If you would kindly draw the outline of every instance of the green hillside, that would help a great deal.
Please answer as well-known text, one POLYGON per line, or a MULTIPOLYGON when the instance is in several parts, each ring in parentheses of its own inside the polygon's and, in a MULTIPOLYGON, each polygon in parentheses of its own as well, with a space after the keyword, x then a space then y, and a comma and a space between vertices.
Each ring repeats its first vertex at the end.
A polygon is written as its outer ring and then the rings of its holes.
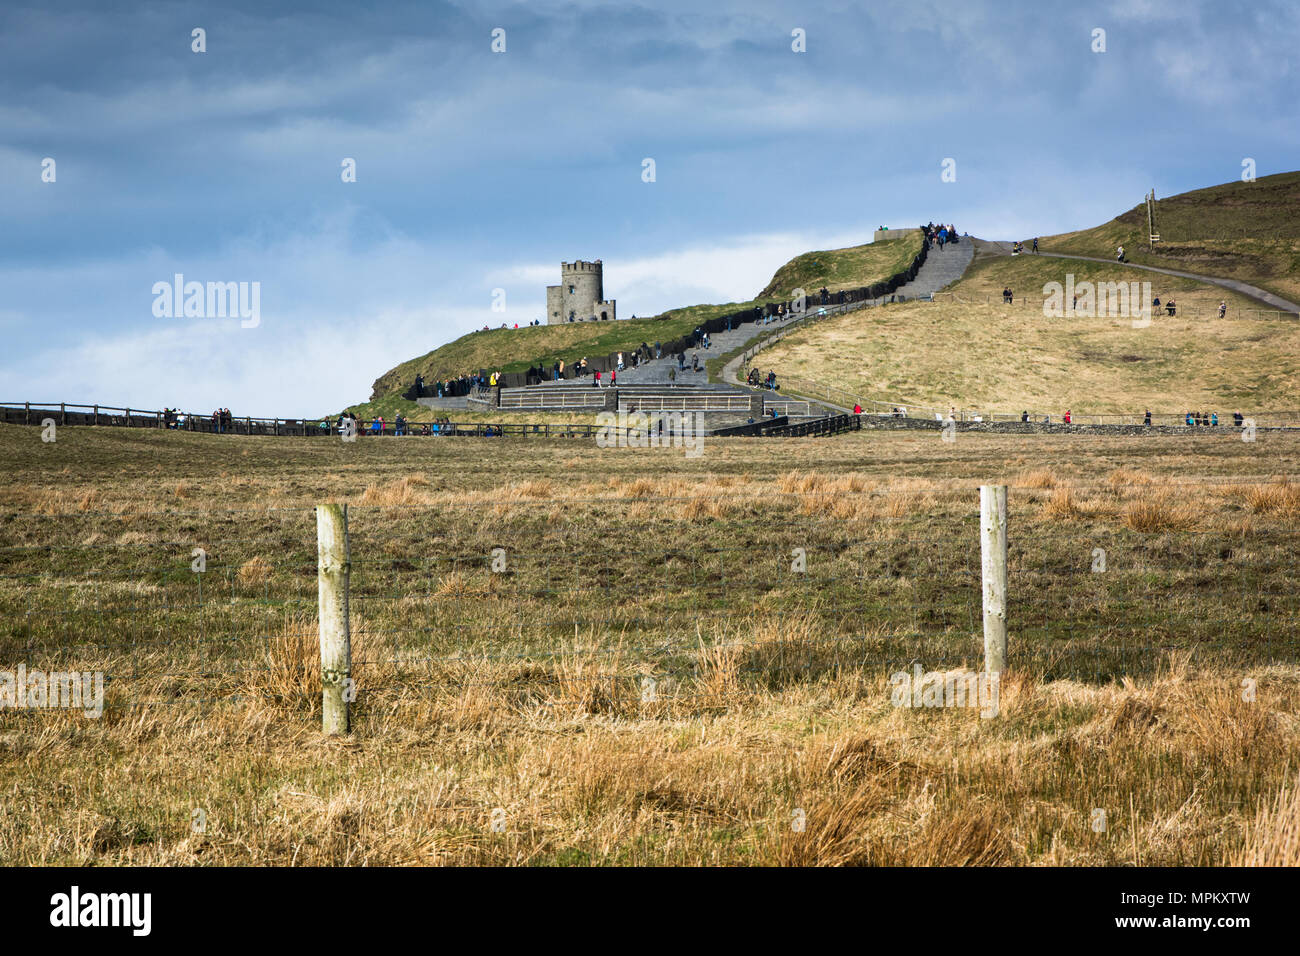
POLYGON ((1048 251, 1113 258, 1117 246, 1123 244, 1127 257, 1133 262, 1246 281, 1294 301, 1300 301, 1300 171, 1262 177, 1251 183, 1237 181, 1164 198, 1156 197, 1156 231, 1162 238, 1153 251, 1148 251, 1148 223, 1145 202, 1109 222, 1091 229, 1040 238, 1040 248, 1048 251))
POLYGON ((833 292, 862 286, 888 277, 906 268, 921 249, 921 233, 919 229, 899 230, 902 238, 833 250, 808 252, 794 258, 779 269, 760 295, 788 298, 795 288, 802 288, 810 295, 824 287, 833 292))
POLYGON ((571 364, 582 358, 630 350, 644 343, 669 341, 689 333, 703 320, 762 304, 787 300, 794 289, 801 287, 811 294, 823 286, 835 290, 866 285, 885 279, 906 267, 920 249, 920 231, 910 230, 906 238, 827 251, 805 253, 782 266, 758 297, 747 302, 695 305, 672 310, 652 318, 600 323, 574 323, 472 332, 389 370, 375 381, 370 401, 353 409, 395 409, 403 406, 399 394, 412 384, 417 373, 430 383, 485 369, 518 373, 538 364, 549 367, 558 359, 571 364))
POLYGON ((488 369, 504 372, 524 371, 539 363, 549 367, 559 358, 569 364, 583 358, 636 347, 642 343, 672 340, 693 330, 699 320, 690 317, 645 319, 535 326, 471 332, 449 343, 391 369, 374 382, 371 402, 409 388, 418 372, 430 383, 488 369))

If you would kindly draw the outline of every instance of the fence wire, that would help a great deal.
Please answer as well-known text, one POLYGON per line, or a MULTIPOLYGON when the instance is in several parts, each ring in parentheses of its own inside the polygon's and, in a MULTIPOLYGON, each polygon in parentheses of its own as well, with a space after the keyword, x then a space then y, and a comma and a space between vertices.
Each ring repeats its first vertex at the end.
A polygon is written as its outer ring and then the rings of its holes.
MULTIPOLYGON (((870 683, 919 666, 928 672, 981 667, 983 648, 978 514, 974 494, 841 492, 738 498, 546 498, 349 508, 352 653, 357 709, 399 700, 490 693, 504 706, 530 708, 577 702, 594 709, 642 708, 677 701, 702 705, 855 675, 870 683)), ((315 516, 311 508, 234 511, 88 512, 6 515, 0 540, 0 671, 102 673, 106 712, 144 707, 319 703, 315 516)), ((1300 598, 1292 574, 1300 535, 1290 521, 1137 529, 1044 519, 1041 495, 1013 491, 1009 531, 1009 666, 1044 678, 1104 682, 1154 673, 1178 659, 1235 673, 1296 660, 1300 598)), ((51 711, 30 707, 0 710, 0 721, 51 711)))

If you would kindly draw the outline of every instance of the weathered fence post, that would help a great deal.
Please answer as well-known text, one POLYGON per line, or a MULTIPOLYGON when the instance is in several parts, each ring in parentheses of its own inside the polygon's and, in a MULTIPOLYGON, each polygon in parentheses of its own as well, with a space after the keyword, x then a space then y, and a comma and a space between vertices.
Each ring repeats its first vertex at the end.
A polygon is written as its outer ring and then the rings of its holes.
POLYGON ((985 672, 999 674, 1006 669, 1007 653, 1006 605, 1007 597, 1007 487, 1003 485, 985 485, 980 487, 981 534, 981 567, 982 571, 985 672))
POLYGON ((318 538, 318 605, 323 707, 322 730, 329 735, 346 734, 349 730, 349 699, 352 695, 348 592, 350 569, 347 529, 347 506, 339 504, 321 504, 316 507, 318 538))

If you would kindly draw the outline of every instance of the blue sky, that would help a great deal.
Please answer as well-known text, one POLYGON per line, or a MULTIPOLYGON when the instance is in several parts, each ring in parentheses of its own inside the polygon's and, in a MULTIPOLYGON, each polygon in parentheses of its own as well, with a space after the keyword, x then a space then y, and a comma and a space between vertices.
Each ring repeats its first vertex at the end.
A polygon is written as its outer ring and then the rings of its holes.
POLYGON ((875 227, 944 219, 975 235, 1008 239, 1096 225, 1137 204, 1153 185, 1160 196, 1236 179, 1247 156, 1263 175, 1297 168, 1300 8, 1293 3, 1120 0, 1114 3, 908 2, 514 3, 58 3, 5 0, 0 26, 0 401, 66 401, 290 416, 322 413, 365 398, 381 372, 478 326, 539 318, 560 260, 603 258, 606 290, 626 318, 684 304, 748 299, 791 254, 867 241, 875 227), (153 286, 178 272, 188 280, 261 283, 260 326, 242 329, 238 319, 155 317, 153 286), (340 181, 343 158, 356 159, 357 182, 340 181), (491 312, 493 288, 506 289, 506 313, 491 312), (191 52, 193 28, 206 30, 206 53, 191 52), (941 182, 943 159, 956 160, 956 182, 941 182), (807 52, 792 52, 792 30, 805 30, 807 52), (491 52, 493 29, 505 29, 505 53, 491 52), (655 159, 656 182, 641 181, 644 158, 655 159), (1092 52, 1095 28, 1106 30, 1106 52, 1092 52), (41 181, 44 158, 55 159, 55 182, 41 181))

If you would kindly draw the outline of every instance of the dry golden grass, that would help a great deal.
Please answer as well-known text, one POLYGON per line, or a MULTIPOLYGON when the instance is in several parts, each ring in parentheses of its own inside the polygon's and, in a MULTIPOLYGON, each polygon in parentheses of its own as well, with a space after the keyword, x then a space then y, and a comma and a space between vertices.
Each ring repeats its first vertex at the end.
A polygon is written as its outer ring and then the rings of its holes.
POLYGON ((430 484, 424 477, 417 475, 409 475, 384 485, 370 484, 360 496, 359 503, 365 505, 390 506, 403 506, 432 500, 420 491, 430 484))
POLYGON ((1270 483, 1251 484, 1235 490, 1248 506, 1253 513, 1292 518, 1300 516, 1300 486, 1292 485, 1287 479, 1283 478, 1270 483))
POLYGON ((1201 509, 1190 503, 1171 501, 1167 494, 1162 494, 1129 503, 1123 511, 1123 524, 1132 530, 1145 533, 1176 530, 1185 530, 1195 527, 1202 513, 1201 509))
POLYGON ((1262 802, 1253 824, 1249 827, 1244 848, 1234 857, 1233 864, 1238 866, 1293 867, 1300 866, 1300 779, 1295 779, 1283 785, 1271 806, 1262 802))
POLYGON ((1084 513, 1075 497, 1072 489, 1067 486, 1057 486, 1053 490, 1042 509, 1043 517, 1050 520, 1067 520, 1077 518, 1084 513))
POLYGON ((1300 442, 1273 434, 1257 444, 1055 437, 856 435, 830 441, 716 441, 699 461, 551 443, 499 445, 376 441, 361 449, 303 440, 131 434, 156 457, 159 475, 134 473, 107 430, 75 430, 54 449, 0 428, 12 480, 3 486, 5 571, 42 574, 40 587, 0 592, 31 632, 0 646, 0 663, 23 652, 48 611, 97 619, 146 603, 156 615, 132 619, 89 662, 125 676, 111 688, 105 717, 0 713, 0 853, 7 863, 125 865, 1195 865, 1295 865, 1300 664, 1266 664, 1258 631, 1289 633, 1286 554, 1294 542, 1294 491, 1279 477, 1300 469, 1300 442), (1069 629, 1019 640, 992 720, 971 710, 894 708, 888 679, 897 659, 978 667, 978 616, 948 602, 979 550, 970 537, 978 483, 1009 481, 1018 567, 1017 613, 1060 612, 1069 629), (320 735, 312 504, 329 499, 354 502, 354 733, 339 740, 320 735), (207 543, 235 583, 206 577, 203 633, 176 628, 169 598, 193 593, 190 542, 207 543), (1269 567, 1268 612, 1220 582, 1269 567), (735 547, 735 556, 667 569, 663 555, 718 545, 735 547), (525 624, 600 618, 604 625, 529 640, 525 624), (1105 577, 1086 572, 1093 539, 1120 544, 1105 577), (589 589, 566 594, 569 553, 586 554, 589 589), (485 556, 499 539, 511 546, 508 573, 491 574, 485 556), (808 547, 808 575, 789 573, 789 544, 808 547), (1171 654, 1159 648, 1209 634, 1206 645, 1171 654), (1152 595, 1115 612, 1106 596, 1152 595), (180 505, 166 491, 183 482, 198 490, 180 505), (1258 680, 1257 699, 1241 699, 1242 675, 1258 680), (88 570, 121 572, 86 589, 88 570), (1108 814, 1104 833, 1088 826, 1094 808, 1108 814), (210 821, 205 834, 190 829, 197 808, 210 821), (141 574, 161 556, 167 574, 141 574), (389 506, 416 509, 399 522, 389 506), (499 807, 506 832, 489 826, 499 807))
POLYGON ((1015 486, 1034 489, 1051 489, 1056 488, 1059 480, 1053 470, 1049 468, 1039 468, 1021 474, 1015 481, 1015 486))
POLYGON ((1142 470, 1126 468, 1118 468, 1111 472, 1106 480, 1114 490, 1121 491, 1126 489, 1147 486, 1153 484, 1156 479, 1142 470))
POLYGON ((263 555, 257 555, 242 564, 239 569, 236 576, 237 581, 246 588, 255 588, 259 587, 268 581, 273 570, 272 565, 263 555))

